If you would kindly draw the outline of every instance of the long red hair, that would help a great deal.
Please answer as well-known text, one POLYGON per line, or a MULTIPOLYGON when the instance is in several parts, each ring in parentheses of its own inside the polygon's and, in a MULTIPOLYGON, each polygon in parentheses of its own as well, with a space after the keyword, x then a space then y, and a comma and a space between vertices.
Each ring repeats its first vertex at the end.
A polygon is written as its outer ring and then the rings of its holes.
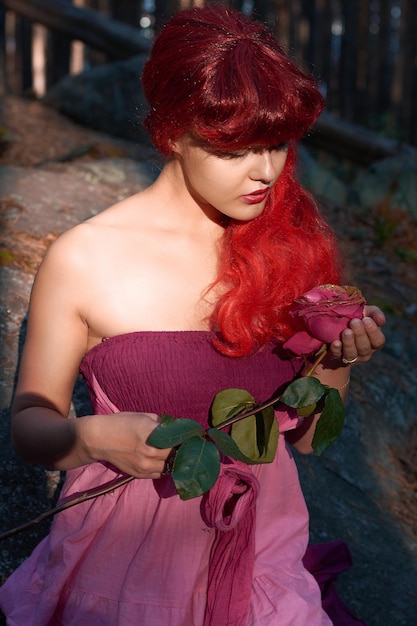
POLYGON ((288 310, 295 297, 318 284, 340 282, 339 256, 334 236, 311 197, 295 179, 296 156, 294 143, 307 133, 323 109, 324 103, 313 77, 305 74, 287 57, 275 38, 265 26, 229 8, 218 6, 183 10, 172 17, 155 39, 151 55, 144 68, 142 82, 149 105, 145 125, 156 147, 166 156, 171 155, 171 145, 189 130, 201 136, 215 150, 233 152, 253 146, 273 147, 289 142, 288 156, 284 170, 271 192, 264 211, 258 218, 244 223, 230 222, 224 233, 217 277, 214 286, 221 285, 220 295, 211 317, 211 326, 216 332, 215 344, 222 352, 231 356, 245 356, 273 339, 282 341, 292 334, 288 310))

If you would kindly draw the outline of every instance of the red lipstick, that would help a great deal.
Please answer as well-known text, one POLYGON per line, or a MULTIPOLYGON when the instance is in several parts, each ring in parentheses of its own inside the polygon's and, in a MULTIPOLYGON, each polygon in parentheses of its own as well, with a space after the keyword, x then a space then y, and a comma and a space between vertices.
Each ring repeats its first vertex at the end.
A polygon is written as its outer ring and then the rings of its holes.
POLYGON ((255 204, 263 202, 266 198, 269 192, 270 188, 268 187, 263 189, 255 191, 249 194, 245 195, 242 196, 243 201, 248 204, 255 204))

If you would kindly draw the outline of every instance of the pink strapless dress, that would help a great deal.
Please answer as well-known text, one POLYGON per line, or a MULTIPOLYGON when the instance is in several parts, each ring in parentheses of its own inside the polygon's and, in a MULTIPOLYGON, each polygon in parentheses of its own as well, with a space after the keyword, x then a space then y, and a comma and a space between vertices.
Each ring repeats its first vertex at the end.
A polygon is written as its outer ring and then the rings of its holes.
MULTIPOLYGON (((281 435, 275 462, 245 468, 256 485, 256 502, 250 506, 253 550, 246 552, 236 548, 245 540, 238 524, 232 544, 214 549, 219 537, 233 537, 228 528, 207 522, 208 511, 218 516, 218 503, 209 502, 206 496, 182 502, 176 494, 170 477, 155 480, 135 480, 108 494, 70 508, 55 517, 49 534, 0 589, 0 605, 10 626, 201 626, 323 626, 333 623, 323 609, 318 583, 302 563, 308 541, 308 514, 299 483, 297 469, 289 447, 281 435), (207 597, 214 592, 214 605, 223 585, 209 586, 209 570, 233 588, 235 608, 215 607, 208 618, 207 597)), ((89 385, 94 412, 143 411, 196 419, 206 426, 212 401, 218 391, 229 387, 246 388, 259 401, 266 400, 299 372, 300 362, 281 359, 278 348, 272 344, 254 356, 232 359, 221 355, 211 346, 211 333, 196 331, 185 332, 135 332, 107 339, 86 354, 79 369, 89 385)), ((117 477, 116 471, 100 463, 68 471, 61 498, 105 483, 117 477)), ((277 412, 281 434, 298 426, 298 419, 284 412, 277 412)), ((318 560, 314 557, 308 568, 313 569, 318 560)), ((359 624, 353 619, 339 624, 359 624)))

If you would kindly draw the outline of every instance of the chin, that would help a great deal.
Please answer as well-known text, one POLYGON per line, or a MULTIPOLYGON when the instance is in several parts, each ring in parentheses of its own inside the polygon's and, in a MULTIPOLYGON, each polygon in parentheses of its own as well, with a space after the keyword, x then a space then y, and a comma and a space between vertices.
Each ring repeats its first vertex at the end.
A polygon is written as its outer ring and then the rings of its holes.
POLYGON ((262 207, 261 209, 255 210, 251 209, 250 211, 240 211, 233 215, 230 215, 230 218, 234 220, 236 222, 242 222, 242 223, 251 221, 259 217, 263 212, 264 208, 262 207))

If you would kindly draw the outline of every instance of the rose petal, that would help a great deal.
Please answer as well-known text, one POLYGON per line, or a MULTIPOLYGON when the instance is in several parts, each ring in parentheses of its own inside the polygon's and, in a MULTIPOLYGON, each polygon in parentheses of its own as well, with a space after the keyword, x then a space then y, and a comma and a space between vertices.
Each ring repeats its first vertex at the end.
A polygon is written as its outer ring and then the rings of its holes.
POLYGON ((323 315, 317 316, 313 316, 306 320, 305 321, 310 334, 324 343, 330 343, 337 339, 339 339, 341 334, 348 326, 350 318, 337 316, 323 315))
POLYGON ((330 343, 339 338, 341 333, 348 327, 350 321, 355 318, 363 318, 363 307, 353 306, 355 307, 345 307, 339 306, 332 309, 318 310, 311 313, 306 310, 303 320, 308 332, 314 337, 326 343, 330 343))
POLYGON ((306 332, 302 331, 296 333, 288 340, 283 344, 284 349, 290 350, 295 354, 300 355, 309 354, 316 351, 322 346, 323 342, 313 337, 306 332))

